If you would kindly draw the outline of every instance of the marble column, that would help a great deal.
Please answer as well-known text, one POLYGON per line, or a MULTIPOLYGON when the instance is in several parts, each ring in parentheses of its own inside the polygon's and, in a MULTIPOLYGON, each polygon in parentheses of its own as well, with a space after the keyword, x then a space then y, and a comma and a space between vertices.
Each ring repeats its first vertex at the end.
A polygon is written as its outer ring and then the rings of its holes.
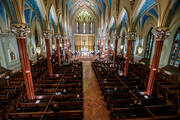
POLYGON ((158 27, 156 30, 156 36, 155 34, 156 39, 156 42, 154 54, 151 67, 150 72, 150 74, 148 82, 147 91, 144 93, 147 95, 151 95, 153 90, 154 85, 156 77, 156 74, 158 70, 160 58, 162 50, 163 44, 165 39, 168 38, 169 34, 169 32, 167 28, 158 27))
POLYGON ((26 24, 12 24, 12 31, 16 36, 19 52, 21 64, 22 69, 25 83, 27 95, 28 100, 33 100, 35 99, 34 88, 32 77, 31 69, 28 53, 26 39, 27 41, 26 37, 28 32, 30 32, 30 28, 29 30, 26 24))
POLYGON ((48 68, 49 76, 52 77, 53 75, 52 61, 51 49, 50 44, 50 42, 51 38, 50 40, 51 36, 51 32, 49 31, 44 31, 44 34, 46 46, 46 52, 47 60, 48 68))
POLYGON ((57 50, 56 51, 58 59, 58 63, 60 67, 62 65, 61 62, 61 55, 60 42, 60 35, 58 34, 56 34, 56 46, 57 50))
POLYGON ((100 39, 100 45, 99 43, 100 49, 99 55, 101 58, 102 51, 102 47, 101 43, 102 44, 100 39))
POLYGON ((117 36, 115 39, 115 44, 113 57, 113 64, 114 66, 116 62, 117 52, 118 41, 119 37, 117 36))
POLYGON ((110 51, 110 40, 108 40, 107 47, 108 48, 107 53, 107 59, 111 58, 109 57, 110 51))
POLYGON ((67 60, 66 59, 66 55, 63 53, 66 51, 65 48, 65 41, 63 37, 62 42, 63 54, 63 61, 67 60))
POLYGON ((124 70, 124 76, 127 76, 128 75, 129 65, 130 60, 131 56, 132 47, 133 41, 135 38, 135 32, 129 32, 127 37, 128 41, 127 50, 126 56, 126 60, 124 70))

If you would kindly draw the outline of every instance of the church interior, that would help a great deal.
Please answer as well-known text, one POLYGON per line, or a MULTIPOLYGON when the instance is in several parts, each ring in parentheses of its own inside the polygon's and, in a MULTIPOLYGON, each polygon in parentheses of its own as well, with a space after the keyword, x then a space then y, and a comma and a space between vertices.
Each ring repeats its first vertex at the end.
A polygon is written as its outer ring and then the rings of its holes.
POLYGON ((0 0, 0 120, 180 120, 180 13, 180 0, 0 0))

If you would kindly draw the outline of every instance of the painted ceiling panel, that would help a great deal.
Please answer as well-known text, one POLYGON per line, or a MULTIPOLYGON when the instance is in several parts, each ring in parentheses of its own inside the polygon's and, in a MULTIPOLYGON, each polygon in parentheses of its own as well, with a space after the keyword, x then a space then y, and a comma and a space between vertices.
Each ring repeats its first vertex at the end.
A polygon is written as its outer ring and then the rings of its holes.
POLYGON ((128 26, 128 14, 126 10, 124 8, 121 13, 121 16, 119 20, 119 25, 121 29, 123 23, 126 23, 128 26))
POLYGON ((145 23, 150 17, 148 15, 144 15, 142 18, 142 22, 141 27, 144 27, 145 23))
POLYGON ((2 18, 5 24, 6 21, 5 20, 5 9, 3 5, 2 5, 0 1, 0 15, 2 18))
POLYGON ((31 24, 35 16, 35 14, 36 13, 32 12, 31 20, 31 24))
POLYGON ((112 0, 108 0, 110 7, 111 9, 112 1, 112 0))
POLYGON ((31 9, 29 8, 27 9, 25 9, 24 12, 26 24, 28 24, 30 27, 31 23, 30 24, 31 17, 30 19, 31 15, 31 9))
POLYGON ((138 10, 136 19, 135 20, 135 24, 141 16, 151 7, 154 5, 155 5, 155 0, 142 0, 140 7, 138 10))
POLYGON ((12 0, 5 0, 3 1, 8 10, 11 11, 10 14, 12 17, 11 16, 12 19, 13 24, 14 23, 18 23, 18 21, 15 10, 14 6, 12 2, 12 0))
POLYGON ((67 0, 66 7, 65 5, 66 11, 70 12, 69 13, 69 16, 71 16, 74 12, 75 11, 80 7, 86 7, 84 6, 92 8, 92 10, 93 10, 100 15, 101 15, 103 11, 101 10, 104 10, 105 12, 106 6, 106 5, 104 1, 105 0, 67 0))
POLYGON ((153 15, 153 17, 154 15, 157 20, 158 18, 158 14, 156 10, 154 9, 156 8, 153 8, 149 10, 149 13, 153 15))
POLYGON ((57 17, 56 12, 54 6, 53 4, 50 10, 50 17, 49 15, 50 19, 51 23, 52 22, 54 29, 56 27, 57 23, 57 17))
POLYGON ((174 1, 172 8, 169 13, 167 19, 166 25, 164 26, 168 26, 170 23, 173 17, 170 16, 174 16, 174 15, 179 7, 180 7, 180 0, 174 0, 173 3, 174 1))
POLYGON ((26 0, 26 1, 33 9, 39 17, 42 24, 43 25, 47 25, 45 23, 45 19, 46 11, 41 2, 41 0, 26 0))

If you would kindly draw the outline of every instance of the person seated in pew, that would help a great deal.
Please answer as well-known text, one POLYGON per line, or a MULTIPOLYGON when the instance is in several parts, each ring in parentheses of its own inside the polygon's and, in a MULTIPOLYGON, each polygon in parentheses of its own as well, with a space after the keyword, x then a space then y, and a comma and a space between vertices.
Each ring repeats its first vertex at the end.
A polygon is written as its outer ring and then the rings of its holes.
POLYGON ((102 70, 102 68, 100 66, 98 70, 100 73, 102 70))
POLYGON ((137 101, 139 100, 134 100, 132 103, 131 102, 129 106, 131 107, 138 108, 136 107, 141 107, 142 105, 142 103, 140 102, 137 101))
POLYGON ((117 90, 117 87, 114 87, 114 92, 118 91, 117 90))
POLYGON ((103 83, 107 83, 107 79, 105 78, 103 82, 103 83))
POLYGON ((118 70, 119 76, 123 76, 123 71, 122 70, 118 70))
POLYGON ((139 88, 136 84, 134 92, 140 92, 139 88))
POLYGON ((20 106, 18 102, 17 104, 13 104, 13 106, 15 110, 17 113, 21 111, 21 108, 18 106, 20 106))
POLYGON ((80 96, 81 95, 77 94, 76 99, 78 102, 80 100, 80 96))
POLYGON ((62 84, 66 84, 64 83, 66 82, 63 78, 61 82, 62 84))
POLYGON ((66 89, 63 89, 63 94, 67 94, 67 93, 66 89))
POLYGON ((51 107, 51 111, 55 113, 58 112, 59 112, 57 108, 57 106, 58 105, 54 104, 49 107, 51 107))
POLYGON ((75 73, 73 77, 76 79, 77 77, 77 75, 75 73))

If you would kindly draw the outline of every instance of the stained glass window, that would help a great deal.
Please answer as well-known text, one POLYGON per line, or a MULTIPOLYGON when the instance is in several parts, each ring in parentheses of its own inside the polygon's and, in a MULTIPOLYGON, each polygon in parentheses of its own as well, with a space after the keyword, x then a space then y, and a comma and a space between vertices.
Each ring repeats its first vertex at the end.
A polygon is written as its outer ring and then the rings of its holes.
POLYGON ((86 33, 86 23, 84 21, 83 26, 83 33, 86 33))
POLYGON ((175 34, 173 43, 170 56, 169 61, 169 65, 172 65, 176 67, 180 68, 180 27, 179 27, 176 32, 176 34, 175 34))
POLYGON ((79 24, 80 23, 76 22, 76 31, 78 34, 79 30, 79 24))
POLYGON ((93 27, 93 23, 91 21, 90 26, 90 33, 92 34, 93 33, 92 29, 93 27))
POLYGON ((154 36, 153 32, 154 30, 155 29, 151 28, 147 36, 146 44, 145 48, 145 52, 144 57, 145 58, 150 60, 151 58, 152 51, 154 40, 154 36))

